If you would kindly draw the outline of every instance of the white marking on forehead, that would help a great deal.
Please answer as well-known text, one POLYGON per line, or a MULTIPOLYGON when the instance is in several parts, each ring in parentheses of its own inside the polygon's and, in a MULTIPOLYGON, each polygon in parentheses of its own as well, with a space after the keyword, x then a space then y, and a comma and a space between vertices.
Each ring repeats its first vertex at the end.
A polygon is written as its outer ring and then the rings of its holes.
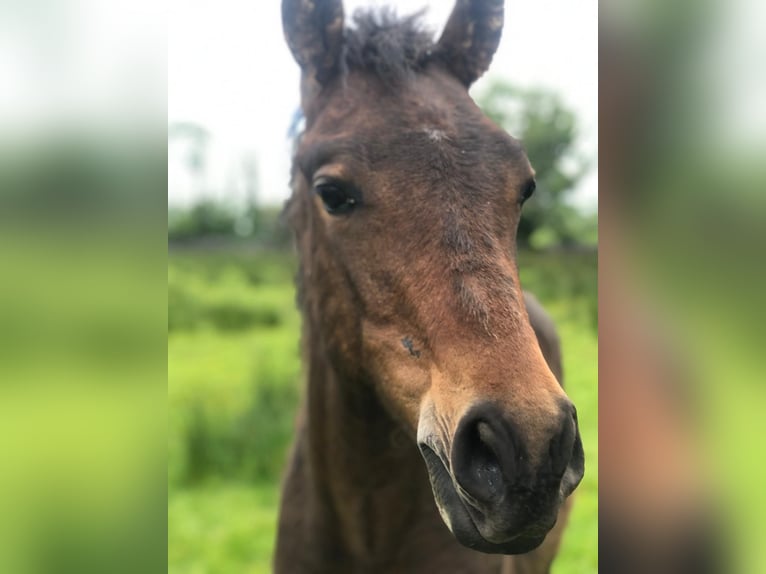
POLYGON ((447 134, 443 130, 432 128, 424 128, 423 132, 424 131, 428 137, 430 141, 434 142, 438 142, 442 140, 447 139, 447 134))

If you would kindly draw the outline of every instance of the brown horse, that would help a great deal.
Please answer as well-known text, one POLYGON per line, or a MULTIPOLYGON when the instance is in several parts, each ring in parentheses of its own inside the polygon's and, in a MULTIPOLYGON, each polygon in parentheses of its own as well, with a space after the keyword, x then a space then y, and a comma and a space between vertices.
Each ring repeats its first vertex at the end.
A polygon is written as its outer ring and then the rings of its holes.
POLYGON ((302 70, 301 95, 307 125, 295 151, 291 199, 286 208, 300 254, 299 303, 303 313, 307 390, 283 490, 275 564, 276 573, 453 573, 548 572, 567 515, 567 498, 582 478, 584 462, 574 407, 560 386, 561 368, 556 334, 544 311, 521 291, 515 260, 515 234, 522 203, 534 191, 534 173, 520 144, 487 119, 469 97, 467 87, 485 71, 499 42, 503 19, 502 0, 459 0, 438 43, 420 29, 415 17, 398 20, 387 13, 357 15, 352 26, 345 28, 341 0, 283 0, 283 22, 288 43, 302 70))

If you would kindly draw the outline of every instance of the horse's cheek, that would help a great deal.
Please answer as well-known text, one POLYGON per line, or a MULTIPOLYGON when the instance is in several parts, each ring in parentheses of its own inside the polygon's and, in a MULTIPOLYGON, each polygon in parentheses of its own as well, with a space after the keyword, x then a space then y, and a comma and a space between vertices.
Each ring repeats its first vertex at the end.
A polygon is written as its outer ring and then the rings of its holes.
POLYGON ((365 347, 365 356, 375 368, 375 374, 371 381, 377 393, 391 415, 402 423, 414 435, 416 431, 421 404, 430 387, 430 378, 427 358, 415 349, 409 350, 397 339, 384 343, 377 341, 367 341, 365 347))

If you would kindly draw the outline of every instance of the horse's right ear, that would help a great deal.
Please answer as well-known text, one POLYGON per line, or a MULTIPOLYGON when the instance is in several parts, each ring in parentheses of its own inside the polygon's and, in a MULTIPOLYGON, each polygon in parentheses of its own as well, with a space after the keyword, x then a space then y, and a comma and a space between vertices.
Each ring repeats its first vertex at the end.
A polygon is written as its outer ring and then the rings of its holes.
POLYGON ((504 20, 504 0, 456 0, 454 8, 436 47, 436 52, 456 78, 468 87, 486 71, 499 44, 504 20))
POLYGON ((327 83, 338 70, 342 48, 344 20, 342 0, 282 0, 282 19, 285 38, 295 59, 302 69, 304 80, 315 81, 321 85, 327 83))

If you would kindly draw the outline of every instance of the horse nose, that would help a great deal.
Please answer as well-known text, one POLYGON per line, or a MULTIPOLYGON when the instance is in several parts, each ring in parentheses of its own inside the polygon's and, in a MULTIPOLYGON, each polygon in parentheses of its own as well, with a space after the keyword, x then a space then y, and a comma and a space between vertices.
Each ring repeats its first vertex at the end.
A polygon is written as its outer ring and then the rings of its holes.
POLYGON ((500 415, 499 410, 488 405, 473 409, 460 421, 454 437, 451 460, 454 477, 465 493, 477 502, 484 503, 491 502, 502 496, 508 484, 514 482, 519 466, 520 452, 514 443, 513 431, 500 415))
MULTIPOLYGON (((561 424, 557 432, 550 441, 549 448, 549 457, 552 476, 560 479, 572 461, 579 449, 575 449, 578 436, 578 429, 575 408, 571 403, 567 402, 562 410, 561 424)), ((580 447, 579 452, 583 450, 580 447)))
POLYGON ((571 416, 571 427, 568 422, 569 418, 565 419, 565 426, 562 435, 562 439, 558 444, 558 451, 552 450, 552 460, 556 460, 554 456, 556 452, 563 458, 558 460, 558 464, 564 466, 564 474, 561 484, 561 492, 565 497, 570 495, 579 484, 584 475, 585 461, 584 452, 579 430, 576 410, 574 406, 570 404, 571 416))
MULTIPOLYGON (((531 468, 528 453, 530 448, 539 448, 535 445, 525 444, 523 431, 516 423, 504 416, 499 407, 487 404, 471 409, 460 422, 454 436, 451 462, 455 479, 469 500, 479 506, 493 505, 501 502, 509 488, 530 486, 542 473, 549 478, 551 483, 559 483, 578 452, 582 459, 582 448, 577 448, 579 441, 574 407, 568 401, 562 407, 552 438, 548 433, 548 443, 543 451, 547 461, 537 468, 531 468)), ((574 465, 582 468, 582 460, 574 465)))

